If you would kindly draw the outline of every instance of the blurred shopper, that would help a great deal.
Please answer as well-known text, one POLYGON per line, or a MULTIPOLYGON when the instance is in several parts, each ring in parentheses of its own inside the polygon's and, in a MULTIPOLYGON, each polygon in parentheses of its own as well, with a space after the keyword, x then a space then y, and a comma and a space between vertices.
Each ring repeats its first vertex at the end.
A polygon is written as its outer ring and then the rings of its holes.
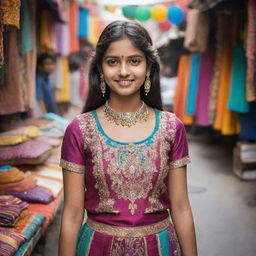
POLYGON ((183 124, 173 113, 162 111, 162 105, 160 91, 159 64, 157 55, 148 32, 138 23, 134 21, 114 21, 107 26, 102 33, 96 47, 96 52, 90 66, 89 77, 89 95, 84 111, 71 122, 66 131, 62 146, 62 152, 60 165, 63 169, 65 199, 61 227, 59 249, 59 256, 90 255, 105 256, 144 255, 174 255, 197 256, 196 241, 192 213, 188 198, 186 182, 186 166, 190 161, 185 131, 183 124), (83 225, 84 213, 86 208, 88 218, 83 225))
POLYGON ((39 55, 37 61, 36 85, 36 96, 39 107, 42 114, 49 112, 53 113, 58 114, 58 110, 57 105, 55 100, 54 89, 49 77, 53 73, 55 66, 55 59, 51 54, 47 53, 42 53, 44 54, 39 55))

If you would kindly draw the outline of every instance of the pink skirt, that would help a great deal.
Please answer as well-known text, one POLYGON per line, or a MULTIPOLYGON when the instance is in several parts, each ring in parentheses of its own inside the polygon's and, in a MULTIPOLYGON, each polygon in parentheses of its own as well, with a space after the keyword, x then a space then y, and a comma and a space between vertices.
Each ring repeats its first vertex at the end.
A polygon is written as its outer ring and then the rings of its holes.
POLYGON ((84 255, 93 256, 180 256, 181 254, 180 248, 175 230, 172 224, 168 219, 151 225, 135 227, 121 227, 113 226, 89 220, 82 226, 79 232, 76 251, 76 256, 86 256, 84 255))

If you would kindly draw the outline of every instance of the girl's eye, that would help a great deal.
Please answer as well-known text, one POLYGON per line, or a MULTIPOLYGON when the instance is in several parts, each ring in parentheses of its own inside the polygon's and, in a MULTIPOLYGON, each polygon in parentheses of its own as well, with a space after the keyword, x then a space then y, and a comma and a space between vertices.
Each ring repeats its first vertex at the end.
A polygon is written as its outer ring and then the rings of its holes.
POLYGON ((130 63, 134 65, 138 65, 140 62, 140 60, 135 58, 136 59, 132 59, 131 58, 130 63))
POLYGON ((115 65, 117 62, 117 60, 113 59, 111 59, 106 62, 110 65, 115 65))

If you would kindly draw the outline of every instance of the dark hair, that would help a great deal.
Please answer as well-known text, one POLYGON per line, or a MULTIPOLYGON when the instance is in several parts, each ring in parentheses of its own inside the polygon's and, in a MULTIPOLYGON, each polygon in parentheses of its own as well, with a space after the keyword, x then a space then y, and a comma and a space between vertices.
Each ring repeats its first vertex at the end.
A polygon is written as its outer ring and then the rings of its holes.
POLYGON ((44 53, 40 54, 37 58, 37 66, 38 66, 42 65, 45 59, 51 59, 54 63, 56 60, 55 58, 52 54, 48 53, 44 53))
POLYGON ((157 52, 153 47, 153 43, 151 38, 146 29, 137 22, 135 21, 118 20, 111 23, 107 26, 105 28, 101 34, 97 43, 95 53, 91 61, 89 71, 89 90, 88 99, 83 110, 83 113, 93 110, 99 107, 104 104, 109 97, 110 93, 110 89, 107 85, 106 92, 104 99, 102 96, 100 88, 100 73, 103 57, 108 48, 111 43, 119 40, 126 37, 133 43, 135 47, 141 50, 144 54, 146 58, 148 67, 150 68, 150 73, 151 87, 150 91, 146 97, 145 92, 143 86, 141 87, 140 92, 141 99, 148 105, 152 107, 157 109, 162 110, 162 104, 160 90, 159 58, 157 52))

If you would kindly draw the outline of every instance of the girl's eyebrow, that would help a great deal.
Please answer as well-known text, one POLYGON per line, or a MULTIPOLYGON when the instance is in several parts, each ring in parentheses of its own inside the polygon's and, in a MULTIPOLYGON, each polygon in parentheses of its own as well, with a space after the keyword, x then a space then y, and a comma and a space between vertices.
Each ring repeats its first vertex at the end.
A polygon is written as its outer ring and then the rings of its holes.
MULTIPOLYGON (((128 58, 132 58, 136 57, 143 58, 143 56, 138 54, 133 54, 135 55, 128 56, 128 58)), ((119 57, 112 55, 108 55, 104 57, 104 59, 111 58, 115 58, 115 59, 119 58, 119 57)))

